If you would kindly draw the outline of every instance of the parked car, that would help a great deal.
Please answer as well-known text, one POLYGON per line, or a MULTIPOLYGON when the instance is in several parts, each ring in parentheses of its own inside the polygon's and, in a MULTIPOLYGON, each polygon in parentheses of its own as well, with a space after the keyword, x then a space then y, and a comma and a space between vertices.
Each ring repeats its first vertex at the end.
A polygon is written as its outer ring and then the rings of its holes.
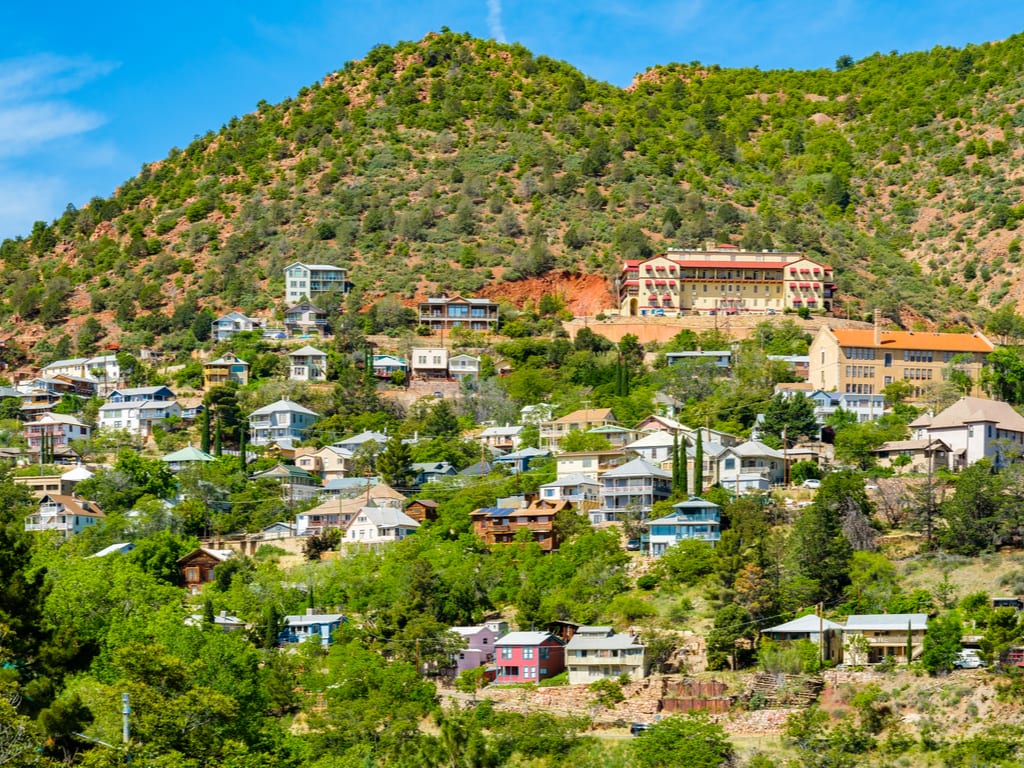
POLYGON ((628 540, 625 547, 627 551, 639 551, 641 547, 641 541, 636 539, 632 539, 628 540))
POLYGON ((646 723, 635 722, 630 725, 630 732, 633 737, 638 736, 647 730, 651 728, 651 724, 646 723))
POLYGON ((820 488, 821 482, 819 479, 811 478, 803 480, 802 487, 810 489, 816 489, 820 488))
POLYGON ((984 667, 985 663, 979 656, 977 651, 973 649, 962 649, 953 663, 954 667, 960 669, 976 669, 984 667))

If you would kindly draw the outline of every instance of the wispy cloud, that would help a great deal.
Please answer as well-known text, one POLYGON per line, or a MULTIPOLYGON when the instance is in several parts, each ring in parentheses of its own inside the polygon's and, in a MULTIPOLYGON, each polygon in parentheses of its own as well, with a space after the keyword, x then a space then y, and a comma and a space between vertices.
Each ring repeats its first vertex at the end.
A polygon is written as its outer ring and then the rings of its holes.
POLYGON ((501 43, 507 42, 502 22, 502 5, 501 0, 487 0, 488 14, 487 21, 489 32, 493 39, 501 43))
POLYGON ((92 81, 109 73, 117 66, 109 62, 98 62, 88 58, 73 58, 44 54, 30 57, 0 61, 0 155, 27 155, 40 149, 42 145, 55 139, 76 136, 94 129, 105 123, 105 118, 98 112, 78 106, 65 97, 92 81))
POLYGON ((67 199, 66 183, 54 176, 40 174, 16 175, 0 172, 0 238, 20 234, 27 235, 32 223, 36 220, 49 218, 62 208, 67 199))

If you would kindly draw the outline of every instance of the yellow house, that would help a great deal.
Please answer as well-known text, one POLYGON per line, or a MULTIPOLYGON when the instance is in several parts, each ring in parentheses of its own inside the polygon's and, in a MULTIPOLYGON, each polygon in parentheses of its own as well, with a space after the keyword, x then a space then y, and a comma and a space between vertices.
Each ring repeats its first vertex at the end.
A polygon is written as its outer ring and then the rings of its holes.
POLYGON ((249 378, 249 364, 231 353, 227 353, 222 357, 204 364, 203 369, 204 385, 205 389, 225 384, 231 380, 242 386, 247 385, 249 378))

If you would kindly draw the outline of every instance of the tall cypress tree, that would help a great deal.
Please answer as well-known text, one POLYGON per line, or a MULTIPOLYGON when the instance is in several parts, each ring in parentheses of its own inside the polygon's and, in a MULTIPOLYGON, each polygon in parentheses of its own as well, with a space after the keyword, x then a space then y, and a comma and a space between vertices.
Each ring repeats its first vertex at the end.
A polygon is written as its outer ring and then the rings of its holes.
POLYGON ((208 406, 203 409, 202 415, 201 434, 201 445, 200 447, 203 452, 208 454, 210 451, 210 409, 208 406))
POLYGON ((239 446, 240 450, 239 455, 239 470, 244 473, 247 467, 247 425, 241 425, 239 432, 239 446))
POLYGON ((703 456, 702 433, 698 427, 696 435, 695 449, 694 454, 695 469, 694 490, 694 495, 700 496, 703 490, 703 456))
POLYGON ((222 424, 218 414, 218 417, 216 423, 214 452, 217 457, 222 456, 222 424))
POLYGON ((682 491, 684 500, 689 495, 688 486, 688 473, 686 447, 686 441, 684 436, 679 442, 679 448, 677 460, 679 464, 679 482, 678 486, 682 491))

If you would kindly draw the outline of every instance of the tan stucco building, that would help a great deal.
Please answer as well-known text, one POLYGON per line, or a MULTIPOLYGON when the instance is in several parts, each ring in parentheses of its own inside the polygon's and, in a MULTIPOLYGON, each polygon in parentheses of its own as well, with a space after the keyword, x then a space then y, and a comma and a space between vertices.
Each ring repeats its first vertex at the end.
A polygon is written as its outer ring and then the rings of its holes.
POLYGON ((733 244, 708 244, 704 250, 669 249, 666 254, 643 260, 626 260, 618 282, 620 313, 624 315, 675 315, 679 313, 769 314, 802 308, 831 310, 835 288, 832 268, 795 252, 744 251, 733 244))

